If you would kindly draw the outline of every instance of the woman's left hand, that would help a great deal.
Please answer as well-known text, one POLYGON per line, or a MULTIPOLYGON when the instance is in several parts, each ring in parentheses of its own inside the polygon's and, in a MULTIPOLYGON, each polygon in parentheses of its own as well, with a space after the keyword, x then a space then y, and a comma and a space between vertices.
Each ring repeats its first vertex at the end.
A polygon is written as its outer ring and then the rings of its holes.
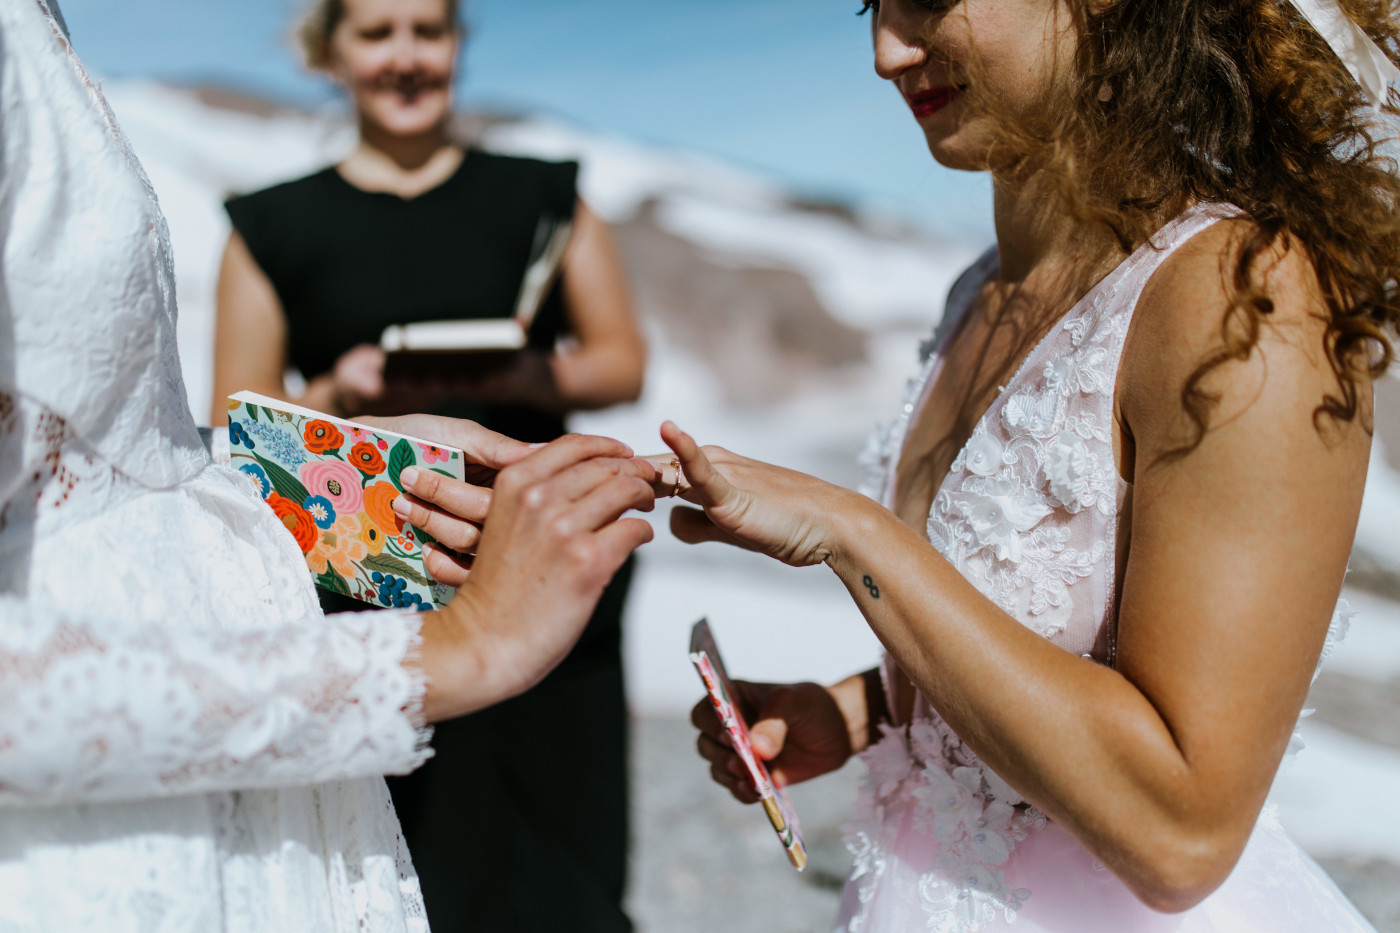
POLYGON ((867 500, 853 492, 805 474, 746 458, 714 446, 701 447, 671 421, 661 427, 661 436, 680 462, 685 487, 680 496, 701 509, 678 508, 671 513, 671 531, 686 543, 719 541, 763 553, 792 566, 809 566, 827 561, 836 545, 835 532, 841 523, 836 517, 847 514, 867 500))

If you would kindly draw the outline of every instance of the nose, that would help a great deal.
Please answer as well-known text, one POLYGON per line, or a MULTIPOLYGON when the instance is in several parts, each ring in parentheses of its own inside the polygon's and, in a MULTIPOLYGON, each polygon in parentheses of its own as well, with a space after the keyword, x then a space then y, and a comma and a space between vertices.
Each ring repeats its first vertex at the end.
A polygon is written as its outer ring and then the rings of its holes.
POLYGON ((405 72, 413 70, 417 64, 418 42, 412 29, 396 29, 394 36, 392 46, 391 62, 394 69, 399 72, 405 72))
POLYGON ((917 21, 910 17, 902 10, 903 4, 890 2, 882 4, 876 13, 873 26, 874 64, 877 74, 883 79, 893 81, 910 69, 920 67, 928 61, 928 51, 925 39, 921 36, 917 21))

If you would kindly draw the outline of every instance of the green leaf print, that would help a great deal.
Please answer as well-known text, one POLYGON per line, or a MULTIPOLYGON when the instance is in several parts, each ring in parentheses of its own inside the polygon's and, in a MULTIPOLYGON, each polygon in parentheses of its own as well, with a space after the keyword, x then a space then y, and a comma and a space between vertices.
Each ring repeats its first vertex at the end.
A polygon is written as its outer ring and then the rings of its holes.
POLYGON ((388 460, 388 476, 394 486, 403 491, 400 475, 403 470, 416 464, 417 460, 412 443, 405 439, 400 439, 390 452, 388 460))
POLYGON ((367 571, 377 571, 402 577, 410 581, 423 586, 428 586, 433 582, 426 578, 424 574, 404 561, 387 554, 365 557, 360 563, 367 571))
POLYGON ((353 596, 346 581, 332 568, 328 567, 325 573, 316 576, 315 581, 317 586, 328 591, 346 596, 353 596))
POLYGON ((300 505, 311 495, 306 488, 297 478, 275 463, 254 453, 254 458, 264 469, 273 487, 276 492, 300 505))

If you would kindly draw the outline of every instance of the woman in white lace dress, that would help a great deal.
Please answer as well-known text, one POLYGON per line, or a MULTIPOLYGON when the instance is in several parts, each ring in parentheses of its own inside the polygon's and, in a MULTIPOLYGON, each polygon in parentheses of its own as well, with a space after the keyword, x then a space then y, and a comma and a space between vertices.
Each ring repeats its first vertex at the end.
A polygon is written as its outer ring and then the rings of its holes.
MULTIPOLYGON (((537 451, 465 423, 405 421, 401 429, 454 441, 496 474, 494 493, 426 475, 413 486, 412 515, 450 544, 475 550, 477 563, 443 612, 322 615, 299 548, 241 475, 211 463, 190 416, 176 356, 174 290, 168 233, 148 182, 67 40, 54 0, 0 1, 0 931, 297 931, 426 930, 420 894, 382 778, 422 763, 427 725, 526 690, 567 653, 612 572, 651 530, 624 510, 651 506, 653 469, 614 441, 571 436, 537 451)), ((439 579, 465 579, 456 557, 440 550, 430 559, 439 579)))
MULTIPOLYGON (((953 287, 944 320, 897 420, 876 444, 869 498, 695 442, 668 423, 662 436, 681 458, 697 506, 672 516, 680 538, 741 544, 795 565, 829 564, 887 649, 884 666, 833 686, 741 684, 759 754, 790 784, 832 770, 860 752, 869 773, 847 840, 856 860, 838 923, 839 930, 960 933, 1001 927, 1058 933, 1370 930, 1325 874, 1290 842, 1263 805, 1325 646, 1346 624, 1337 602, 1356 525, 1370 446, 1371 382, 1384 368, 1400 306, 1400 186, 1366 134, 1396 72, 1370 37, 1394 54, 1397 23, 1390 4, 1307 0, 869 0, 877 71, 899 88, 940 164, 994 173, 997 246, 953 287)), ((745 801, 754 797, 704 705, 694 715, 714 778, 745 801)))

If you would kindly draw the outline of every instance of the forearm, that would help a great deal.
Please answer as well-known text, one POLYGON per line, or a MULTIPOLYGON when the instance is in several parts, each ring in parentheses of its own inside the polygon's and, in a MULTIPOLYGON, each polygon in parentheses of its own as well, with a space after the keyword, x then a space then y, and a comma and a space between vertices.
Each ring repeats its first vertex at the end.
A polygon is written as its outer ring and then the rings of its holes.
POLYGON ((591 410, 634 401, 640 396, 645 365, 645 352, 641 346, 622 341, 562 349, 550 358, 550 367, 553 377, 553 406, 561 410, 591 410))
POLYGON ((305 391, 298 397, 292 399, 283 387, 276 395, 303 407, 341 417, 352 417, 355 413, 349 410, 345 400, 336 385, 334 377, 331 373, 326 373, 308 380, 305 391))
POLYGON ((1061 823, 1144 896, 1162 903, 1153 886, 1190 887, 1160 877, 1164 871, 1186 871, 1218 849, 1219 833, 1229 837, 1255 810, 1215 785, 1183 755, 1169 727, 1143 693, 1117 672, 1064 651, 1016 621, 985 597, 913 531, 875 504, 844 509, 848 520, 828 558, 879 637, 921 693, 978 756, 1028 800, 1061 823))
POLYGON ((405 662, 415 649, 419 620, 416 613, 365 613, 310 619, 259 629, 187 628, 174 623, 132 624, 111 617, 60 617, 39 606, 0 596, 0 712, 0 807, 149 798, 208 792, 298 785, 412 770, 426 757, 417 715, 423 687, 405 662))

